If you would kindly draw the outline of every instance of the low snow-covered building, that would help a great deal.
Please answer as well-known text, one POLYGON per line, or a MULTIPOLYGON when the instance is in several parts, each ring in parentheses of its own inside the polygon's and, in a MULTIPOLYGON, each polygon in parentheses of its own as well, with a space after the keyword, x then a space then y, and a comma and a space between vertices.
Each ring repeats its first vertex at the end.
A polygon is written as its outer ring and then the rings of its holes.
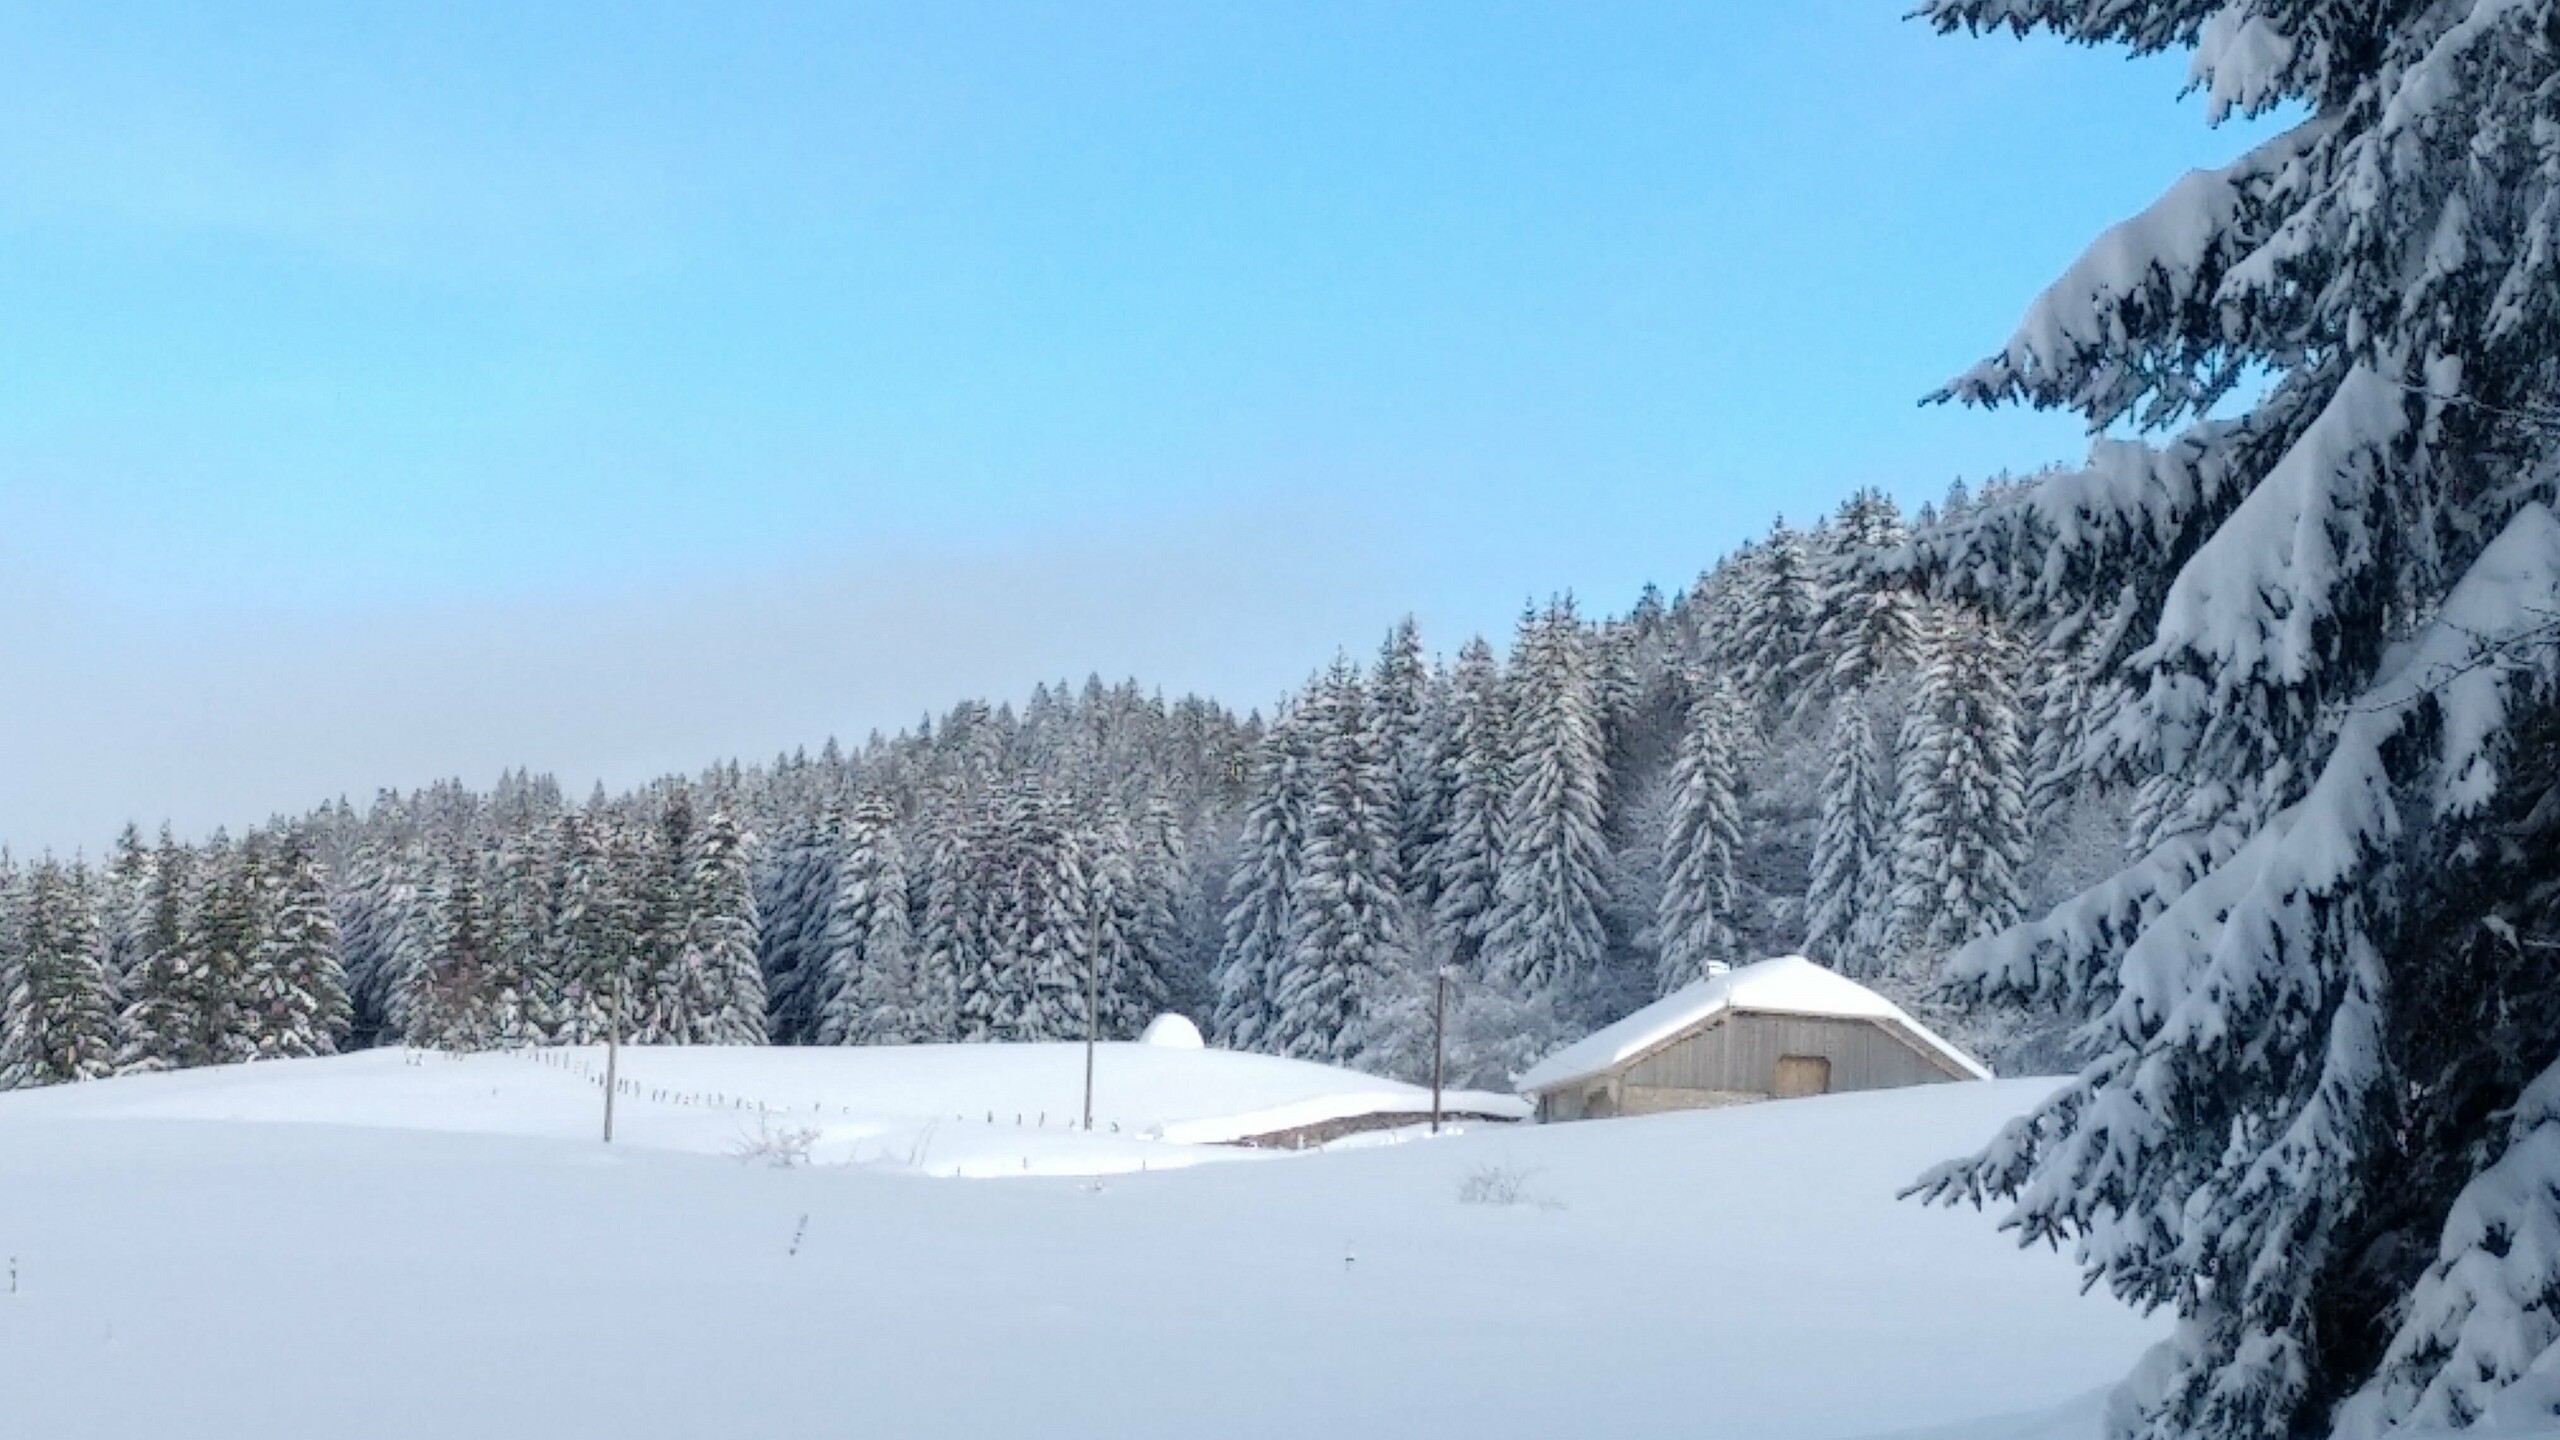
POLYGON ((1787 956, 1712 975, 1655 1002, 1544 1059, 1519 1078, 1518 1091, 1534 1101, 1540 1121, 1641 1114, 1828 1093, 1991 1078, 1990 1071, 1876 992, 1800 956, 1787 956))

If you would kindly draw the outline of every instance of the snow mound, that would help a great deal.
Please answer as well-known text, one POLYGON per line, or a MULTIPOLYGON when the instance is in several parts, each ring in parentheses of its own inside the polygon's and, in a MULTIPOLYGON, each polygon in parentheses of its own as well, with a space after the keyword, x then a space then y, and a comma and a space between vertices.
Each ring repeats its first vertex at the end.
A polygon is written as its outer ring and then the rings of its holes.
POLYGON ((1204 1040, 1196 1025, 1181 1014, 1168 1012, 1157 1017, 1146 1027, 1138 1042, 1143 1045, 1171 1049, 1198 1050, 1204 1048, 1204 1040))
POLYGON ((1548 1089, 1605 1072, 1717 1014, 1732 1011, 1871 1019, 1892 1024, 1975 1079, 1990 1080, 1991 1072, 1879 994, 1799 955, 1766 960, 1699 980, 1546 1057, 1516 1079, 1516 1087, 1524 1093, 1548 1089))

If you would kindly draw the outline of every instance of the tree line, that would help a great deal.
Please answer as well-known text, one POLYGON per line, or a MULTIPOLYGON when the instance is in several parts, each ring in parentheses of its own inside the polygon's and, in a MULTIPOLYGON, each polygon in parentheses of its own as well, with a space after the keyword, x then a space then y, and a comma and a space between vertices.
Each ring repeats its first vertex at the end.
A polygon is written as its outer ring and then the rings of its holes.
MULTIPOLYGON (((2114 857, 2124 807, 2057 768, 2086 656, 2072 647, 2023 644, 1998 612, 1909 583, 1910 526, 1887 495, 1863 490, 1810 530, 1779 524, 1669 599, 1649 591, 1626 616, 1586 623, 1568 596, 1523 613, 1506 662, 1479 638, 1446 663, 1428 663, 1413 625, 1399 626, 1370 666, 1338 661, 1279 709, 1257 745, 1220 950, 1216 1030, 1226 1043, 1403 1074, 1420 1065, 1434 977, 1458 982, 1454 1045, 1461 1073, 1494 1083, 1550 1046, 1725 966, 1795 949, 1880 986, 1993 1052, 2054 1054, 2058 1035, 2012 1012, 1952 1010, 1938 994, 1939 962, 1956 947, 1999 930, 2114 857)), ((1915 521, 1925 534, 1963 523, 1981 502, 1961 486, 1915 521)))
MULTIPOLYGON (((1797 948, 1929 1007, 1938 956, 2004 924, 2073 872, 2029 857, 2087 855, 2115 813, 2037 780, 2029 698, 2073 662, 2017 646, 1993 615, 1904 584, 1889 563, 1912 539, 1890 499, 1863 491, 1809 531, 1778 525, 1669 598, 1649 590, 1625 616, 1585 622, 1569 597, 1525 611, 1506 658, 1479 637, 1436 659, 1407 620, 1370 663, 1340 658, 1263 717, 1120 685, 1040 685, 1022 709, 970 701, 897 734, 569 802, 549 778, 511 773, 483 794, 455 782, 328 806, 192 845, 127 829, 106 861, 0 862, 0 972, 9 978, 0 1050, 15 1084, 392 1043, 458 1048, 595 1041, 615 1022, 635 1042, 833 1044, 1063 1039, 1084 1034, 1090 980, 1105 1036, 1127 1037, 1168 1008, 1198 1017, 1220 1043, 1412 1076, 1425 1072, 1434 978, 1455 981, 1454 1073, 1492 1084, 1558 1041, 1726 964, 1797 948)), ((2020 1043, 2014 1024, 1941 1010, 1939 1018, 1995 1051, 2020 1043)), ((1941 527, 1977 503, 1960 489, 1919 523, 1941 527)))

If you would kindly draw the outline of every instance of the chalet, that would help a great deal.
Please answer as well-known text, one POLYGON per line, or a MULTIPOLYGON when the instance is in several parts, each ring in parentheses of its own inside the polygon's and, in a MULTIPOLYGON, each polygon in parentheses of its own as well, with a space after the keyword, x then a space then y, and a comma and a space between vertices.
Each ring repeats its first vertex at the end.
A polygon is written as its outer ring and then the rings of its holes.
POLYGON ((1685 987, 1544 1059, 1520 1077, 1516 1088, 1535 1103, 1541 1121, 1642 1114, 1840 1092, 1991 1078, 1991 1072, 1879 994, 1801 956, 1788 956, 1722 972, 1685 987))

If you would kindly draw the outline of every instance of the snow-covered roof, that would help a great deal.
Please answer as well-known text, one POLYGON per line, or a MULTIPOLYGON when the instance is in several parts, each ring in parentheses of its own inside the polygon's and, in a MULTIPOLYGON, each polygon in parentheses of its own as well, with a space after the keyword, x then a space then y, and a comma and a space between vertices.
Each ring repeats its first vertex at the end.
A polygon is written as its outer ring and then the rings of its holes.
POLYGON ((1523 1093, 1535 1093, 1608 1072, 1724 1012, 1741 1011, 1883 1021, 1976 1079, 1992 1078, 1988 1070, 1881 995, 1802 956, 1784 956, 1738 968, 1697 981, 1546 1057, 1519 1077, 1515 1086, 1523 1093))

